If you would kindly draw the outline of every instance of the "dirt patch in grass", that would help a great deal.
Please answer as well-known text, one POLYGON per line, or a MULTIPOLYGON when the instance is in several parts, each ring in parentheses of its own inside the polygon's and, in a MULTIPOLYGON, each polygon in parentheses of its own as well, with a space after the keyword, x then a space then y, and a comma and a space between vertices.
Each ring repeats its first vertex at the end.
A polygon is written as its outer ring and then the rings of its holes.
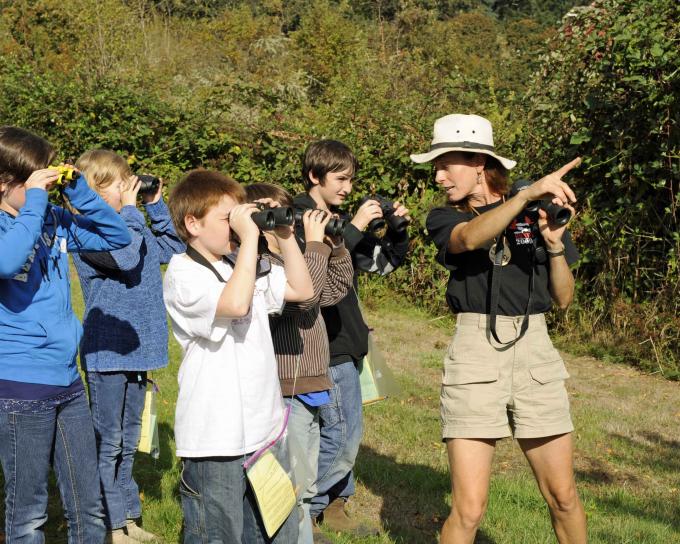
MULTIPOLYGON (((365 434, 357 466, 359 485, 350 509, 354 514, 381 527, 387 542, 435 542, 450 505, 450 486, 445 446, 440 442, 439 413, 439 391, 443 356, 454 330, 453 320, 434 320, 415 309, 389 305, 380 308, 370 307, 366 312, 367 321, 374 329, 375 340, 404 386, 404 390, 399 397, 365 409, 365 434)), ((581 494, 610 508, 614 515, 639 516, 640 522, 665 523, 671 532, 680 530, 672 516, 679 511, 671 506, 657 512, 654 506, 661 496, 680 504, 680 442, 678 434, 680 413, 680 384, 642 373, 632 368, 604 363, 590 357, 580 357, 562 353, 571 377, 568 383, 575 426, 575 469, 581 494), (626 506, 627 496, 632 499, 636 506, 626 506)), ((494 462, 494 478, 521 480, 530 489, 533 484, 530 470, 517 444, 508 439, 499 442, 494 462)), ((512 538, 495 540, 490 532, 479 536, 478 542, 514 542, 512 538)))

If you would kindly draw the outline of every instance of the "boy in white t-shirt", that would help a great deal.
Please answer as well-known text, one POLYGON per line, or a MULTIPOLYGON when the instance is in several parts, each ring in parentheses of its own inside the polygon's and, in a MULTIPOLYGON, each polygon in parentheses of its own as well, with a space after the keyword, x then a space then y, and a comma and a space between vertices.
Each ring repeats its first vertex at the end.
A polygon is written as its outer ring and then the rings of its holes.
POLYGON ((290 227, 279 227, 275 230, 284 258, 284 267, 276 266, 258 258, 259 229, 250 217, 257 209, 254 204, 245 204, 245 191, 237 182, 219 172, 196 170, 187 174, 175 188, 169 200, 169 208, 178 234, 187 243, 187 252, 171 258, 164 279, 164 300, 172 322, 173 331, 184 352, 178 377, 179 391, 176 408, 175 431, 177 455, 184 460, 180 488, 184 518, 184 544, 210 541, 216 543, 255 542, 295 543, 297 539, 297 521, 295 512, 271 539, 267 538, 253 495, 247 484, 243 463, 255 451, 277 436, 283 426, 284 412, 268 318, 269 313, 280 313, 286 301, 302 302, 313 297, 312 280, 290 227))

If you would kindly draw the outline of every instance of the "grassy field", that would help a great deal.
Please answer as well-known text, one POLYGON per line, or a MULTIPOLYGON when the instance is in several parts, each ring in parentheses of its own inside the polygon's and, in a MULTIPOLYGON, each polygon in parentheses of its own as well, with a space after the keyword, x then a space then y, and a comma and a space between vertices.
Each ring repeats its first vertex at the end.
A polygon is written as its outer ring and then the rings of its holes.
MULTIPOLYGON (((568 383, 576 429, 576 469, 580 493, 588 515, 590 542, 618 544, 680 543, 680 385, 630 369, 563 353, 571 378, 568 383)), ((365 433, 356 468, 357 494, 349 506, 352 514, 379 528, 379 536, 364 538, 329 535, 336 543, 437 543, 439 531, 450 507, 450 488, 445 447, 439 440, 438 397, 442 355, 453 331, 453 322, 449 317, 435 318, 397 301, 366 300, 367 322, 374 328, 377 342, 398 377, 403 392, 397 397, 365 408, 365 433)), ((476 542, 502 544, 554 542, 547 511, 520 450, 511 440, 503 440, 497 449, 488 511, 476 542)), ((161 388, 159 407, 161 455, 158 461, 140 453, 134 471, 143 494, 144 526, 170 543, 180 542, 182 520, 178 494, 178 462, 174 455, 173 418, 180 350, 172 340, 170 367, 154 376, 161 388)), ((67 542, 56 487, 52 484, 47 542, 67 542)), ((83 308, 76 279, 73 299, 78 312, 83 308)))

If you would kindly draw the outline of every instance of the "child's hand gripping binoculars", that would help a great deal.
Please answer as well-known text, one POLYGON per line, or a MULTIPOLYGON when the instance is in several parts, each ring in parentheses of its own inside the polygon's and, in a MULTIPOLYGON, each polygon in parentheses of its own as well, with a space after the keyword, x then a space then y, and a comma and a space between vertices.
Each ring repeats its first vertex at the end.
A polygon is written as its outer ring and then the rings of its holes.
POLYGON ((71 182, 76 180, 80 177, 80 173, 73 168, 75 167, 68 165, 55 165, 49 167, 56 170, 60 173, 57 179, 54 183, 55 186, 62 188, 66 186, 71 182))

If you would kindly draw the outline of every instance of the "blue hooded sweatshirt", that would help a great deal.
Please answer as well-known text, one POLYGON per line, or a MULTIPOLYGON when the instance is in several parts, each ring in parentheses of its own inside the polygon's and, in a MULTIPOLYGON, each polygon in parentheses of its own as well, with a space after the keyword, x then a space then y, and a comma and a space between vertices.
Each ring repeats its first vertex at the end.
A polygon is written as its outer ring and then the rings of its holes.
POLYGON ((83 328, 74 314, 71 304, 68 252, 113 250, 126 246, 131 240, 126 224, 114 210, 89 188, 83 176, 71 184, 64 190, 71 203, 83 215, 75 215, 64 209, 48 203, 48 192, 35 188, 26 190, 26 201, 16 217, 0 211, 0 327, 0 379, 27 383, 68 386, 78 378, 76 355, 83 328))

